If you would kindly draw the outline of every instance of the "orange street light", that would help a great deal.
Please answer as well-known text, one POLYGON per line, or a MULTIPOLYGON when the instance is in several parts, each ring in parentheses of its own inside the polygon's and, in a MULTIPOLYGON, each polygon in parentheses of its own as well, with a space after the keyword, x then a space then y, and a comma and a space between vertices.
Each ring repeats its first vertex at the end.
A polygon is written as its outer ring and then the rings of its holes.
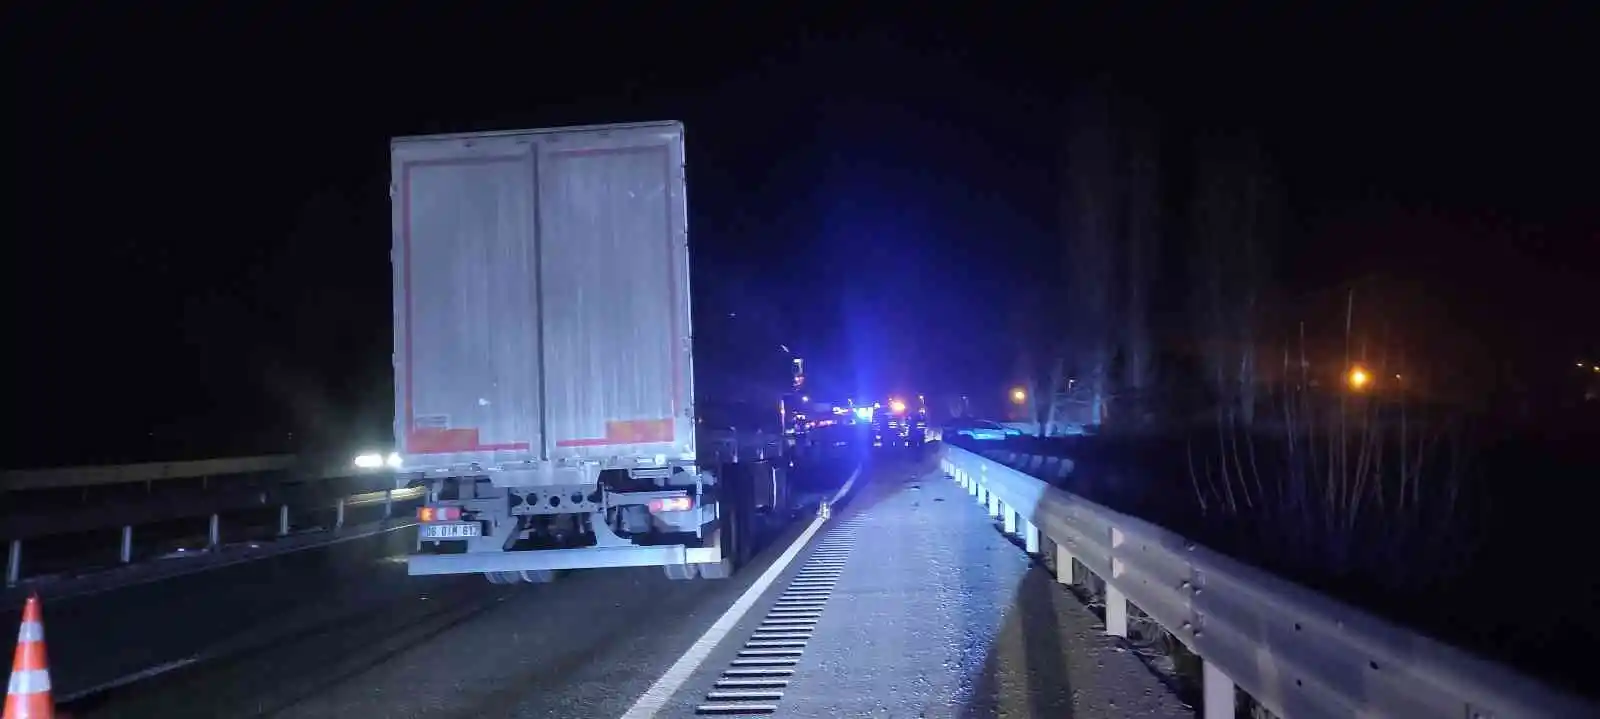
POLYGON ((1363 368, 1358 366, 1352 368, 1347 375, 1347 382, 1352 389, 1359 391, 1365 389, 1371 382, 1371 375, 1363 368))
POLYGON ((1018 404, 1022 404, 1027 400, 1027 395, 1024 389, 1020 387, 1012 389, 1010 396, 1013 403, 1018 404))

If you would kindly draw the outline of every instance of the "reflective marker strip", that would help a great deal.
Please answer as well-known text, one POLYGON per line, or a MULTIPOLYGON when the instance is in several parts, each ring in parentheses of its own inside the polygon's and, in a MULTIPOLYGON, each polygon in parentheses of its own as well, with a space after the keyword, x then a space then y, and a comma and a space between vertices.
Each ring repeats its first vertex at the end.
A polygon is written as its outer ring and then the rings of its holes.
POLYGON ((829 504, 835 504, 842 500, 851 490, 861 471, 859 466, 849 477, 845 484, 837 491, 831 500, 829 504))
POLYGON ((770 586, 822 525, 824 520, 818 516, 796 540, 732 606, 622 715, 622 719, 649 719, 657 714, 709 655, 716 645, 728 634, 754 603, 770 586))
MULTIPOLYGON (((820 516, 812 521, 802 533, 700 638, 659 678, 636 701, 620 719, 651 719, 663 708, 724 638, 744 616, 759 597, 765 593, 824 524, 827 518, 820 516)), ((735 664, 758 662, 792 664, 795 659, 788 657, 734 659, 735 664)), ((834 497, 835 502, 844 496, 853 486, 862 469, 859 465, 834 497)), ((788 620, 812 622, 816 620, 788 620)))
POLYGON ((19 627, 18 643, 44 641, 44 629, 42 624, 38 622, 22 622, 19 627))
POLYGON ((13 695, 34 694, 48 692, 52 689, 48 670, 39 670, 24 670, 12 672, 8 683, 8 693, 13 695))

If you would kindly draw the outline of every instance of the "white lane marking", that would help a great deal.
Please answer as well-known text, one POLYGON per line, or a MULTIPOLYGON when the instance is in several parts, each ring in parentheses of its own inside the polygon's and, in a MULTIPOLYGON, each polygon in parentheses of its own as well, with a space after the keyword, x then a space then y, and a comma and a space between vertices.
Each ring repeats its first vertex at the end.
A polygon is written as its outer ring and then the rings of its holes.
POLYGON ((86 697, 115 689, 133 683, 150 679, 163 674, 183 668, 200 660, 199 656, 193 656, 187 658, 165 663, 136 672, 87 689, 60 696, 55 701, 62 703, 71 702, 86 697))
POLYGON ((842 498, 847 495, 852 488, 861 471, 861 467, 858 466, 852 473, 845 484, 839 489, 833 497, 830 503, 836 503, 842 498))
MULTIPOLYGON (((202 573, 222 568, 355 541, 415 526, 417 522, 403 520, 397 524, 319 540, 315 542, 217 562, 174 574, 139 578, 128 583, 50 596, 54 602, 97 595, 135 586, 202 573)), ((58 702, 70 702, 143 681, 177 670, 200 661, 204 657, 198 655, 156 665, 121 676, 95 686, 57 697, 58 702)))
MULTIPOLYGON (((713 650, 739 622, 760 597, 765 593, 827 520, 819 515, 804 531, 699 639, 645 691, 631 707, 621 715, 621 719, 649 719, 655 716, 677 692, 687 680, 703 663, 713 650)), ((829 503, 835 503, 850 491, 862 470, 859 465, 829 503)))

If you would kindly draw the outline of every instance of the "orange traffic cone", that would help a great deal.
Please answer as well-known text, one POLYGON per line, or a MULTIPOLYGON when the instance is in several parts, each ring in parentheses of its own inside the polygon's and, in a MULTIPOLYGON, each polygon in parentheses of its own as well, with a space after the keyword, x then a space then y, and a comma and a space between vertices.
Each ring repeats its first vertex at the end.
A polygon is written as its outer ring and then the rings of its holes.
POLYGON ((55 715, 52 697, 40 603, 36 593, 27 599, 22 617, 5 702, 3 719, 54 719, 55 715))

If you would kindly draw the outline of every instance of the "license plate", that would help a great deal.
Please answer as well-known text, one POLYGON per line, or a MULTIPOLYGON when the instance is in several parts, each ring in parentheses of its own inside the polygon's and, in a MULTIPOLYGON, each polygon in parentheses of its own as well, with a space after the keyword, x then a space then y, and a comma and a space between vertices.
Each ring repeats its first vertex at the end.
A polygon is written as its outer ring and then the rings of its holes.
POLYGON ((422 525, 422 539, 449 539, 472 538, 481 536, 481 524, 468 522, 470 523, 436 524, 428 524, 422 525))

